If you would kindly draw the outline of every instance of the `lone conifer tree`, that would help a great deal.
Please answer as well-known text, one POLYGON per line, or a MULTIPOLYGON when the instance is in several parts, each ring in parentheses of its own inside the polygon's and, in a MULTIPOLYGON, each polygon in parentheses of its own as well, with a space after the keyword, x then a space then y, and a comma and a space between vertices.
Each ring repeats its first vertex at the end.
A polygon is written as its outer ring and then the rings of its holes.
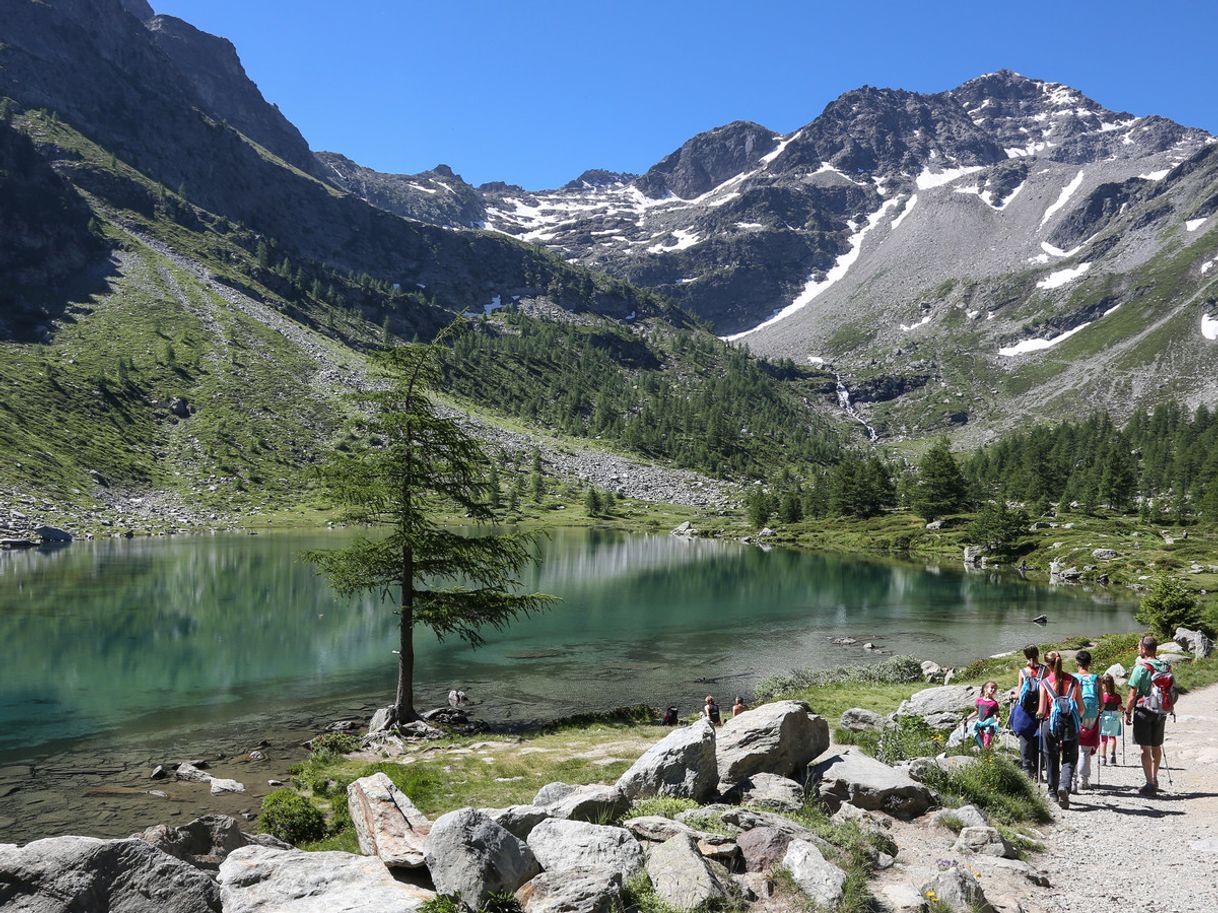
POLYGON ((919 466, 918 477, 912 493, 912 506, 918 514, 928 520, 934 520, 962 510, 967 506, 969 499, 968 486, 946 440, 941 438, 925 454, 919 466))
POLYGON ((486 625, 500 630, 517 617, 539 610, 551 597, 518 592, 517 571, 532 559, 532 537, 526 534, 462 535, 439 522, 445 511, 457 510, 476 523, 492 523, 487 456, 480 445, 454 418, 440 413, 429 395, 440 375, 441 345, 415 343, 392 347, 374 356, 386 385, 356 397, 364 409, 357 428, 359 442, 350 449, 333 451, 320 470, 320 477, 338 502, 346 506, 345 520, 387 529, 387 536, 361 536, 345 548, 313 551, 306 554, 341 595, 363 591, 400 592, 398 682, 392 717, 399 723, 419 719, 414 707, 414 626, 421 623, 442 638, 454 634, 477 647, 486 625))

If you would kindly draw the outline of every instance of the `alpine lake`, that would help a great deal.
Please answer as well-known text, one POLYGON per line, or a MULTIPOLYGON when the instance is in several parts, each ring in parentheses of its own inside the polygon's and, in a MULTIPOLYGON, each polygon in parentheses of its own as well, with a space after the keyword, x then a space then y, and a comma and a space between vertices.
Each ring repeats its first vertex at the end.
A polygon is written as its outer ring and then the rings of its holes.
MULTIPOLYGON (((272 780, 305 755, 300 743, 339 718, 364 720, 392 698, 396 675, 394 599, 375 594, 340 600, 300 554, 349 542, 349 530, 86 541, 55 549, 0 552, 0 844, 70 832, 118 838, 155 823, 181 824, 204 812, 255 813, 272 780), (148 779, 153 765, 224 756, 235 762, 221 773, 248 784, 246 794, 211 797, 205 785, 148 779), (243 756, 265 740, 268 762, 245 762, 243 756)), ((538 545, 539 561, 521 575, 524 587, 560 597, 545 612, 488 633, 479 650, 416 629, 418 707, 444 705, 449 688, 462 687, 472 699, 471 715, 494 725, 514 725, 641 703, 693 714, 709 692, 725 707, 769 674, 871 662, 902 652, 948 665, 1069 635, 1133 630, 1133 601, 1121 593, 1029 583, 1016 575, 748 546, 736 543, 585 529, 555 531, 538 545), (866 640, 883 652, 863 651, 866 640)))

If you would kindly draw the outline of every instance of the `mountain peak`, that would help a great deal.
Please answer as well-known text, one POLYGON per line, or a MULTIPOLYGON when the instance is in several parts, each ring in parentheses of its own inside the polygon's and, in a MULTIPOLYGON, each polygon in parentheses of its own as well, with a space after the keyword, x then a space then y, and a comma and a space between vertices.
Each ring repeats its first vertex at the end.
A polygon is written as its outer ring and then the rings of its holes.
POLYGON ((749 121, 736 121, 696 135, 655 165, 636 182, 636 186, 651 198, 660 198, 670 193, 685 200, 696 197, 745 171, 778 145, 779 137, 774 131, 749 121))

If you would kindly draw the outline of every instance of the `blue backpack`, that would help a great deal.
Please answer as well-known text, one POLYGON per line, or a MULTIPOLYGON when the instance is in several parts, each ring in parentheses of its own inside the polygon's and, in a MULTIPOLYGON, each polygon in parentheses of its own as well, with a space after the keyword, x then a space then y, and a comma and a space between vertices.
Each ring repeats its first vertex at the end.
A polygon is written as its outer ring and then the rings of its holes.
POLYGON ((1078 706, 1073 697, 1073 678, 1068 676, 1063 680, 1069 685, 1066 694, 1058 693, 1047 681, 1043 683, 1051 695, 1051 707, 1048 722, 1048 732, 1059 742, 1068 742, 1077 741, 1081 727, 1081 722, 1078 706))
POLYGON ((1100 700, 1098 676, 1094 674, 1078 675, 1076 677, 1080 684, 1083 702, 1082 717, 1084 721, 1093 721, 1098 718, 1100 711, 1100 700))

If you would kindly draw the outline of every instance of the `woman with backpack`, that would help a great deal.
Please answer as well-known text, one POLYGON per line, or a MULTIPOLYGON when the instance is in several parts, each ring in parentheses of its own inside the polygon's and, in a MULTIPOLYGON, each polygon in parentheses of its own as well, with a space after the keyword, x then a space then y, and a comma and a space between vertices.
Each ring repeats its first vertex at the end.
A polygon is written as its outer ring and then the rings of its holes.
POLYGON ((1046 668, 1039 660, 1039 647, 1030 643, 1023 651, 1027 664, 1020 670, 1017 688, 1011 690, 1011 698, 1014 702, 1009 719, 1010 730, 1019 738, 1021 765, 1029 776, 1036 777, 1038 770, 1038 757, 1041 749, 1039 735, 1039 722, 1037 718, 1040 701, 1040 684, 1047 672, 1046 668))
POLYGON ((1101 690, 1098 676, 1090 672, 1091 656, 1089 650, 1083 649, 1077 652, 1075 661, 1077 670, 1075 677, 1078 681, 1082 698, 1079 708, 1081 720, 1079 735, 1079 762, 1076 772, 1078 782, 1083 790, 1090 789, 1091 758, 1100 747, 1101 690))
POLYGON ((1045 655, 1049 665, 1049 674, 1040 683, 1040 703, 1037 715, 1042 723, 1046 777, 1049 795, 1055 796, 1060 807, 1064 809, 1069 808, 1070 785, 1078 758, 1083 698, 1078 679, 1062 670, 1062 655, 1056 650, 1045 655))

